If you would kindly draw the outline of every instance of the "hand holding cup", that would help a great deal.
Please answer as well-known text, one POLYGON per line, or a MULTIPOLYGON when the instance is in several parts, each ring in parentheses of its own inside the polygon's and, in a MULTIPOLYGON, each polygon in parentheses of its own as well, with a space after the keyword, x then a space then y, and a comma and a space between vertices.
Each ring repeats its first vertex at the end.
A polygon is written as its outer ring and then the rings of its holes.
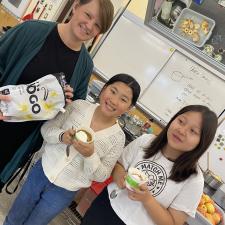
POLYGON ((125 179, 126 187, 130 190, 136 189, 140 187, 139 186, 147 182, 148 180, 148 178, 143 172, 136 168, 132 168, 132 167, 128 169, 128 173, 125 179))
POLYGON ((73 146, 79 153, 85 157, 87 157, 91 156, 94 152, 94 143, 93 145, 94 137, 94 131, 90 128, 78 128, 74 136, 73 146))

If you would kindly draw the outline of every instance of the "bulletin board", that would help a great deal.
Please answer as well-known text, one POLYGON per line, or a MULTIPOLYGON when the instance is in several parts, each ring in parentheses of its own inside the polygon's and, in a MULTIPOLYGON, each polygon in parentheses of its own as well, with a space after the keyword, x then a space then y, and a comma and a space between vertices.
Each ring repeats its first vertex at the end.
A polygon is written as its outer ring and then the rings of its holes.
POLYGON ((95 72, 99 73, 99 75, 106 79, 110 78, 114 75, 118 73, 126 73, 131 75, 137 79, 140 84, 142 91, 147 87, 166 63, 169 59, 173 53, 174 49, 166 43, 162 41, 149 32, 149 28, 144 25, 142 20, 131 13, 127 12, 122 15, 122 16, 118 21, 109 34, 97 52, 93 57, 95 68, 95 72))
POLYGON ((25 12, 23 16, 24 17, 27 19, 32 13, 32 18, 29 19, 35 19, 51 21, 56 21, 60 14, 63 10, 66 5, 72 6, 71 5, 73 4, 73 0, 32 0, 29 6, 25 12))
POLYGON ((181 53, 176 50, 167 63, 157 75, 153 81, 145 91, 139 100, 139 102, 149 109, 151 111, 157 115, 161 119, 167 123, 170 119, 178 110, 187 105, 194 104, 200 104, 208 106, 211 109, 219 116, 225 108, 225 81, 218 77, 213 74, 181 53))
POLYGON ((209 168, 212 172, 221 177, 221 178, 225 183, 225 175, 224 171, 225 165, 225 118, 218 128, 215 136, 214 140, 210 146, 207 152, 200 158, 199 163, 201 167, 204 171, 209 168), (207 161, 210 164, 208 165, 207 166, 207 161), (209 157, 209 159, 206 158, 209 157))

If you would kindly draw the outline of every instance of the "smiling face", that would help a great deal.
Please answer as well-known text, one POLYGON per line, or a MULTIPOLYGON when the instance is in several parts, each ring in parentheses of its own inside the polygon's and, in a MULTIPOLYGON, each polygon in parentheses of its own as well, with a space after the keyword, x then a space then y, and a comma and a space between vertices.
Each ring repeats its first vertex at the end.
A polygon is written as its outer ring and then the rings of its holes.
POLYGON ((109 85, 104 88, 101 93, 99 98, 100 100, 100 108, 103 114, 108 117, 117 117, 126 112, 130 109, 132 101, 133 95, 132 89, 129 86, 122 82, 116 82, 114 83, 109 85))
POLYGON ((200 141, 201 135, 202 120, 202 116, 201 113, 197 112, 193 112, 189 111, 176 117, 170 125, 167 132, 168 147, 173 151, 173 156, 179 157, 178 156, 185 152, 190 151, 196 148, 200 141))
POLYGON ((69 22, 70 28, 73 34, 74 38, 78 41, 83 42, 89 40, 99 34, 101 30, 101 24, 99 12, 99 4, 98 0, 93 0, 88 3, 83 5, 79 5, 79 2, 76 2, 73 7, 73 15, 70 21, 69 22))

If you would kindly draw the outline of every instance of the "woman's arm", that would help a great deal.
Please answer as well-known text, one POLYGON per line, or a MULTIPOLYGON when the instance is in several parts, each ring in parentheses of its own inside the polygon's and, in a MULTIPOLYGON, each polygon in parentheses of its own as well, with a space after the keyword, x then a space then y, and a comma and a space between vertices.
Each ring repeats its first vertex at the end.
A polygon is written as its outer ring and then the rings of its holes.
POLYGON ((153 197, 148 189, 147 185, 143 185, 138 189, 136 189, 132 191, 128 190, 128 194, 129 198, 135 201, 140 201, 153 221, 158 225, 183 225, 185 221, 186 221, 188 216, 185 212, 176 210, 172 208, 168 208, 168 209, 165 208, 153 197))

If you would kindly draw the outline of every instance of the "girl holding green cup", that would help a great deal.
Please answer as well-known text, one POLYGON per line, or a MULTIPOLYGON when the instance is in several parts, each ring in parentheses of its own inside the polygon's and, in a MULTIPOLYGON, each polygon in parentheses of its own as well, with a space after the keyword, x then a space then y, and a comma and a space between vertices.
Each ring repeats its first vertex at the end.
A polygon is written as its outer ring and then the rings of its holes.
POLYGON ((216 114, 206 107, 201 105, 189 105, 180 110, 177 114, 173 116, 166 126, 157 137, 151 134, 147 134, 143 135, 132 142, 125 148, 120 158, 113 171, 113 181, 95 200, 86 213, 81 225, 104 225, 106 220, 108 225, 155 225, 183 225, 189 216, 194 217, 203 191, 204 181, 203 175, 198 165, 198 161, 207 149, 213 140, 217 127, 217 118, 216 114), (135 175, 130 175, 133 168, 142 171, 148 179, 144 184, 137 184, 135 175), (112 193, 118 189, 120 190, 113 197, 112 193))

